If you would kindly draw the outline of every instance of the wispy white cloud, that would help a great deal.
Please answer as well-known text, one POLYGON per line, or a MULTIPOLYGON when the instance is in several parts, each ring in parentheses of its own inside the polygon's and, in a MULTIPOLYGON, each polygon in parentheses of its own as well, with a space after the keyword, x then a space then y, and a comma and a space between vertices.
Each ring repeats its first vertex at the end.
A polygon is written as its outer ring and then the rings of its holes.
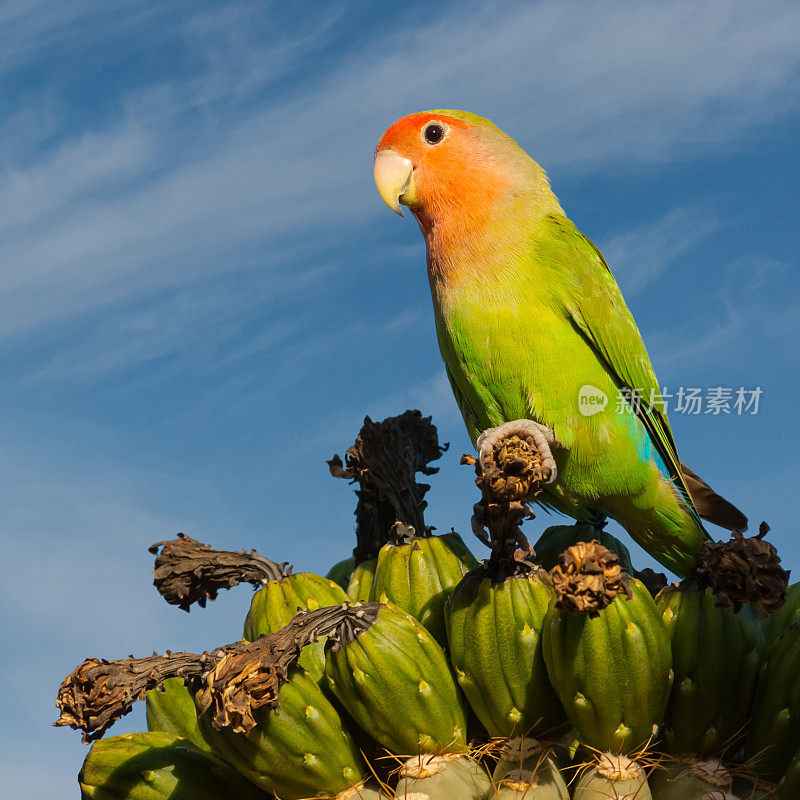
POLYGON ((695 203, 674 209, 654 222, 642 224, 624 232, 613 235, 602 243, 601 249, 625 296, 632 296, 660 277, 668 267, 718 227, 719 223, 714 213, 707 204, 695 203))
MULTIPOLYGON (((47 392, 70 400, 138 367, 206 378, 204 395, 185 399, 193 414, 169 446, 142 454, 162 431, 125 436, 119 428, 89 434, 68 411, 47 428, 35 414, 20 427, 4 413, 2 507, 8 574, 0 599, 18 651, 24 646, 25 670, 7 669, 0 677, 10 696, 34 697, 14 711, 20 726, 35 727, 8 785, 27 797, 56 798, 78 767, 78 747, 66 759, 65 730, 47 737, 55 685, 80 658, 175 646, 205 646, 238 637, 244 600, 222 598, 203 614, 181 615, 149 594, 149 562, 141 547, 182 528, 218 546, 262 545, 230 532, 274 525, 281 556, 315 568, 350 539, 349 492, 339 516, 309 508, 308 538, 297 536, 297 513, 279 509, 290 470, 302 468, 309 481, 327 480, 320 457, 350 444, 366 410, 376 418, 417 406, 447 429, 464 434, 445 375, 433 366, 392 379, 392 389, 369 376, 346 397, 326 398, 340 388, 308 379, 308 367, 336 361, 345 374, 358 349, 388 350, 430 321, 430 308, 400 305, 396 314, 327 328, 301 307, 304 299, 324 298, 343 273, 333 255, 344 252, 352 273, 386 263, 391 220, 371 185, 371 153, 382 130, 400 115, 425 107, 458 106, 491 116, 558 177, 667 165, 726 149, 733 151, 797 108, 796 80, 800 61, 800 6, 786 1, 637 2, 627 1, 450 4, 381 24, 351 47, 348 39, 362 22, 347 3, 287 25, 275 5, 247 2, 206 7, 174 3, 0 0, 0 76, 14 91, 14 102, 0 110, 0 355, 13 362, 14 400, 47 392), (170 58, 118 86, 107 64, 165 44, 170 58), (82 53, 86 75, 103 73, 103 103, 67 91, 85 78, 65 65, 82 53), (279 467, 258 460, 259 452, 298 434, 301 440, 279 467), (185 450, 215 449, 226 436, 255 438, 251 447, 188 457, 185 450), (222 417, 242 412, 276 417, 243 432, 222 417), (21 70, 38 64, 55 77, 44 86, 15 80, 21 70), (62 754, 63 768, 37 771, 43 747, 62 754), (324 418, 280 417, 306 401, 324 418), (219 483, 253 481, 239 496, 219 483), (5 442, 17 426, 20 440, 13 449, 5 442), (207 442, 200 430, 220 423, 207 442), (164 460, 163 471, 139 466, 164 460)), ((743 340, 755 324, 796 332, 797 310, 784 298, 781 312, 764 321, 765 291, 785 277, 777 265, 752 284, 758 261, 731 270, 733 285, 713 299, 720 330, 703 327, 648 337, 656 364, 709 357, 743 340)), ((627 292, 652 286, 718 223, 709 206, 687 205, 645 226, 607 238, 604 249, 627 292)), ((422 263, 418 234, 409 225, 403 247, 391 255, 422 263)), ((152 408, 152 416, 178 413, 171 399, 152 408)), ((285 502, 309 501, 291 488, 285 502)))
POLYGON ((778 339, 789 334, 795 336, 800 325, 800 315, 796 314, 796 296, 795 283, 791 265, 766 257, 742 257, 726 266, 722 284, 707 291, 704 314, 680 326, 673 325, 667 330, 656 331, 648 337, 648 344, 655 363, 673 370, 676 364, 694 366, 708 362, 713 358, 719 363, 723 356, 734 363, 740 359, 740 348, 753 339, 753 331, 758 330, 763 340, 778 339))
MULTIPOLYGON (((100 5, 89 0, 70 0, 63 2, 56 0, 1 0, 0 5, 0 74, 18 70, 32 60, 44 55, 63 57, 65 52, 97 47, 101 43, 119 42, 153 24, 166 10, 163 3, 141 3, 134 0, 110 0, 100 5)), ((160 29, 155 25, 149 32, 154 41, 160 29)))
MULTIPOLYGON (((288 241, 319 250, 381 213, 369 181, 370 153, 382 128, 403 112, 434 105, 464 106, 493 115, 545 164, 583 172, 614 164, 689 157, 706 143, 731 141, 787 111, 800 55, 799 11, 795 4, 774 2, 769 11, 741 2, 638 4, 609 0, 589 6, 561 3, 447 10, 424 25, 384 35, 358 53, 346 53, 339 65, 301 96, 279 95, 225 121, 211 113, 231 70, 240 75, 239 92, 263 84, 265 76, 247 32, 254 8, 224 13, 226 35, 212 56, 189 74, 132 92, 125 115, 101 130, 83 130, 34 163, 0 174, 0 207, 10 212, 0 247, 2 336, 14 335, 50 321, 81 315, 111 301, 135 297, 167 287, 183 286, 233 268, 236 248, 257 246, 264 254, 261 269, 275 268, 271 252, 288 241), (200 103, 214 121, 193 116, 181 122, 181 114, 200 103), (251 44, 243 62, 235 55, 241 42, 251 44)), ((335 17, 298 34, 279 30, 267 48, 285 68, 333 35, 335 17)), ((204 13, 185 22, 186 40, 202 46, 218 18, 204 13)), ((677 217, 653 234, 653 243, 679 225, 692 221, 677 217)), ((624 237, 611 244, 623 253, 633 243, 624 237)), ((666 262, 655 258, 648 250, 650 274, 666 262)))
POLYGON ((369 65, 375 51, 367 52, 361 64, 370 67, 374 80, 363 86, 366 100, 373 86, 391 85, 405 111, 436 103, 484 112, 516 136, 543 164, 584 171, 606 166, 689 157, 711 145, 728 142, 797 106, 797 101, 787 100, 787 88, 797 80, 800 9, 792 2, 774 2, 768 8, 734 0, 717 0, 699 6, 693 2, 644 3, 609 0, 597 3, 551 2, 478 6, 471 13, 463 8, 396 40, 381 43, 385 58, 369 65))

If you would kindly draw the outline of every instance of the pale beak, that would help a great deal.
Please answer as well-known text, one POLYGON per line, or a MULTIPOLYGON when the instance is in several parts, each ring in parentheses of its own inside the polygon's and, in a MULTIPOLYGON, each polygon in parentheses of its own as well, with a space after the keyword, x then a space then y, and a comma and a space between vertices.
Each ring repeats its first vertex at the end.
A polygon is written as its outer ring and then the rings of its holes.
POLYGON ((374 177, 380 196, 388 207, 400 215, 404 216, 400 206, 400 200, 412 185, 413 171, 412 162, 391 150, 381 150, 375 155, 374 172, 374 177))

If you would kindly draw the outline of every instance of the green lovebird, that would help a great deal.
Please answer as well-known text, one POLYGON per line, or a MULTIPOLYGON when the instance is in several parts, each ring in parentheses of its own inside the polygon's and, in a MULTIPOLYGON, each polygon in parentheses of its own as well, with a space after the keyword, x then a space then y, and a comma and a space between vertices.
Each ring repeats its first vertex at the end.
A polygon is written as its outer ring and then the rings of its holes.
POLYGON ((384 202, 402 216, 401 203, 415 215, 427 243, 427 266, 439 345, 451 386, 472 440, 481 448, 498 436, 515 429, 533 435, 551 478, 537 502, 581 521, 595 522, 608 516, 618 521, 643 548, 680 577, 690 572, 707 536, 701 517, 730 530, 746 530, 747 518, 680 462, 651 361, 631 314, 602 255, 565 215, 541 167, 489 120, 462 111, 436 110, 406 116, 392 125, 379 141, 375 158, 375 180, 384 202))

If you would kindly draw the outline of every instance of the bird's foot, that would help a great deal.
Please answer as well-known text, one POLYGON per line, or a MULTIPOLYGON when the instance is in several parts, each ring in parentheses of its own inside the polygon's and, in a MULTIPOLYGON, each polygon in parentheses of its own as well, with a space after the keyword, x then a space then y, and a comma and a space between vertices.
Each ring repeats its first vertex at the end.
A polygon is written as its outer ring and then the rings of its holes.
POLYGON ((528 442, 538 453, 547 476, 546 483, 551 484, 556 480, 557 474, 556 462, 552 454, 551 447, 557 445, 554 431, 541 424, 529 419, 517 419, 493 428, 486 429, 478 436, 477 445, 481 464, 485 464, 488 457, 490 457, 496 444, 502 439, 508 436, 515 435, 528 442))

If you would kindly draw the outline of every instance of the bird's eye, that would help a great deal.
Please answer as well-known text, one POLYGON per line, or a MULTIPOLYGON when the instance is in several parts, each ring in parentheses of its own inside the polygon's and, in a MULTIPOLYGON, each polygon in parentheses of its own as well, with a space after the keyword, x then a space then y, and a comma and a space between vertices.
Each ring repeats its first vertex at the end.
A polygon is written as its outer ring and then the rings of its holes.
POLYGON ((434 145, 439 143, 445 138, 445 129, 440 123, 429 123, 423 130, 423 137, 428 144, 434 145))

